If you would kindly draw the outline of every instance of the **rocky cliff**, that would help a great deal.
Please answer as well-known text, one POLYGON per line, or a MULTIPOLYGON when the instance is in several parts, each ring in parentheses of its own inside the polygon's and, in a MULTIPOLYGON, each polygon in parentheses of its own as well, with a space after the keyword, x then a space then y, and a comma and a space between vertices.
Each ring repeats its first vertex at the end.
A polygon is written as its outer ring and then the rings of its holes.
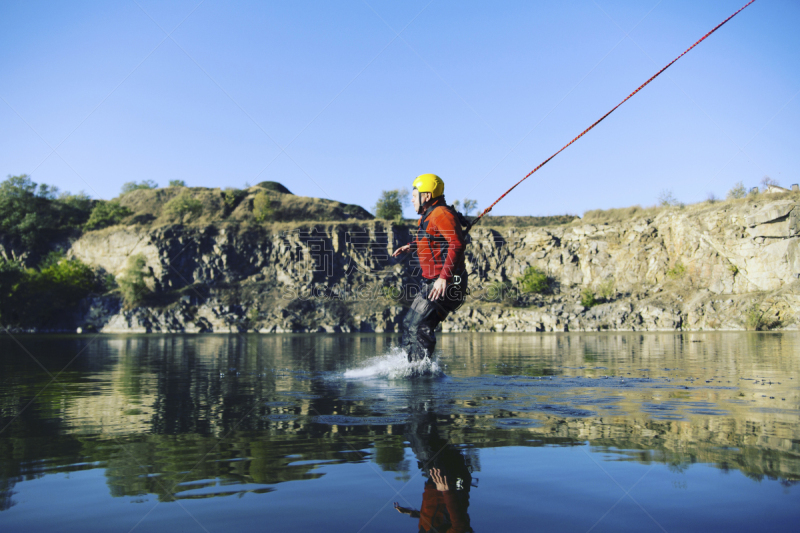
MULTIPOLYGON (((543 227, 475 226, 466 254, 471 294, 466 304, 443 323, 443 331, 544 331, 744 329, 748 327, 796 329, 800 300, 800 196, 792 193, 780 195, 761 194, 746 199, 642 211, 624 220, 590 223, 580 220, 560 226, 543 227), (548 275, 549 288, 541 294, 519 292, 517 281, 532 266, 548 275)), ((70 246, 69 255, 118 276, 131 255, 143 254, 148 272, 149 304, 127 310, 115 294, 87 299, 76 317, 76 326, 107 332, 217 332, 221 331, 302 332, 397 331, 413 292, 408 286, 416 274, 413 259, 393 260, 390 251, 409 240, 413 227, 377 221, 354 220, 333 222, 136 226, 117 226, 84 234, 70 246)))

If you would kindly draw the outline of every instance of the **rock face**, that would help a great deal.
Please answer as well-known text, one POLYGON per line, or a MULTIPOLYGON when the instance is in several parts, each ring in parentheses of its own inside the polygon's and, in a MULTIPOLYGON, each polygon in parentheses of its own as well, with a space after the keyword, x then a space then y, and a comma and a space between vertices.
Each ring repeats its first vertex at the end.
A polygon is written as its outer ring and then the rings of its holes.
MULTIPOLYGON (((466 304, 443 323, 443 331, 543 331, 744 329, 747 324, 795 329, 800 308, 800 205, 796 194, 665 209, 653 215, 608 224, 584 224, 579 220, 564 226, 517 228, 474 227, 466 257, 471 295, 466 304), (548 274, 552 288, 544 294, 520 294, 516 282, 530 266, 548 274), (581 291, 594 291, 600 305, 581 305, 581 291)), ((69 254, 118 276, 131 255, 142 254, 152 275, 152 306, 129 309, 107 303, 110 297, 89 301, 76 320, 78 325, 106 332, 311 331, 397 331, 413 292, 406 287, 417 275, 413 259, 393 260, 390 251, 410 240, 412 228, 374 221, 257 226, 163 226, 149 229, 119 226, 85 234, 72 245, 69 254)))

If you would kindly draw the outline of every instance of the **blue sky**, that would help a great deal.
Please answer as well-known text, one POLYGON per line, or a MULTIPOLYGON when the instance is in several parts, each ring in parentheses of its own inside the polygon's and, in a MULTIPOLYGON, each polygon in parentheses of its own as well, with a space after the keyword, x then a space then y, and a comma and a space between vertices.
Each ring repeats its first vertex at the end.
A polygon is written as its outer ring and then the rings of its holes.
MULTIPOLYGON (((151 179, 163 186, 175 178, 193 186, 222 187, 277 180, 299 195, 330 198, 371 208, 383 190, 407 187, 418 173, 435 172, 445 180, 447 199, 475 198, 482 209, 741 5, 747 0, 680 1, 465 2, 461 1, 221 2, 139 0, 112 2, 2 2, 0 10, 0 173, 31 175, 34 181, 107 199, 117 195, 123 182, 151 179)), ((800 181, 800 31, 800 1, 757 0, 498 204, 493 215, 580 214, 589 209, 654 204, 664 188, 684 203, 703 201, 711 191, 720 198, 739 180, 751 188, 767 174, 786 186, 800 181)))

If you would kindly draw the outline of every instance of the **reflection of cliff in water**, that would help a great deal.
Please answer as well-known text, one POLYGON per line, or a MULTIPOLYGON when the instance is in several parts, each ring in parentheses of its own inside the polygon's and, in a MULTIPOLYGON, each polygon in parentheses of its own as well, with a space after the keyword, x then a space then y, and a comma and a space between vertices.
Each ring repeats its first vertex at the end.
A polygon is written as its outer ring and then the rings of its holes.
POLYGON ((509 392, 519 380, 501 382, 461 405, 474 411, 483 403, 498 408, 477 414, 472 424, 479 426, 495 425, 498 417, 510 417, 543 443, 560 441, 585 442, 633 460, 685 465, 697 462, 714 464, 723 469, 739 469, 748 475, 800 480, 800 364, 797 334, 751 333, 734 334, 716 333, 612 333, 598 334, 577 333, 566 335, 445 335, 441 342, 443 351, 457 353, 469 372, 490 372, 498 376, 542 378, 544 384, 568 381, 575 386, 545 390, 533 405, 520 405, 509 392))
POLYGON ((645 369, 654 374, 668 369, 676 377, 695 374, 705 366, 709 373, 726 373, 740 377, 752 377, 757 373, 764 376, 767 370, 777 376, 797 376, 800 371, 798 335, 794 333, 739 332, 735 333, 710 332, 612 333, 528 334, 467 334, 441 335, 439 346, 443 352, 457 354, 458 364, 464 363, 471 374, 480 372, 486 364, 492 368, 491 373, 539 375, 562 374, 610 375, 619 369, 633 365, 636 370, 645 369))
POLYGON ((315 465, 371 461, 403 478, 413 469, 404 458, 409 400, 433 402, 439 428, 454 445, 464 445, 473 465, 479 465, 479 448, 586 443, 627 460, 664 463, 678 469, 699 461, 751 475, 800 480, 799 372, 794 335, 614 334, 442 336, 440 344, 452 368, 458 363, 459 373, 428 388, 397 382, 370 384, 343 380, 339 372, 389 348, 391 339, 383 336, 273 336, 133 337, 71 340, 39 338, 28 344, 53 375, 82 349, 86 349, 59 378, 59 383, 43 389, 51 379, 14 345, 3 342, 0 451, 0 510, 12 506, 15 483, 48 473, 105 467, 112 495, 158 494, 161 499, 209 497, 247 491, 267 492, 280 482, 320 477, 315 465))

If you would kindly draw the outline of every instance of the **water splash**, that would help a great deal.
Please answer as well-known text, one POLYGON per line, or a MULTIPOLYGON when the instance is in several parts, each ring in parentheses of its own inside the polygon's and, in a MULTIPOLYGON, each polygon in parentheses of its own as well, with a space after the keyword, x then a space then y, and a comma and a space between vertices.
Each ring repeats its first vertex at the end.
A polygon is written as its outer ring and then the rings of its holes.
POLYGON ((348 379, 382 378, 389 379, 405 379, 424 376, 429 377, 443 377, 445 374, 436 360, 425 359, 421 361, 408 362, 406 352, 398 348, 393 348, 390 353, 367 360, 362 367, 344 371, 344 377, 348 379))

